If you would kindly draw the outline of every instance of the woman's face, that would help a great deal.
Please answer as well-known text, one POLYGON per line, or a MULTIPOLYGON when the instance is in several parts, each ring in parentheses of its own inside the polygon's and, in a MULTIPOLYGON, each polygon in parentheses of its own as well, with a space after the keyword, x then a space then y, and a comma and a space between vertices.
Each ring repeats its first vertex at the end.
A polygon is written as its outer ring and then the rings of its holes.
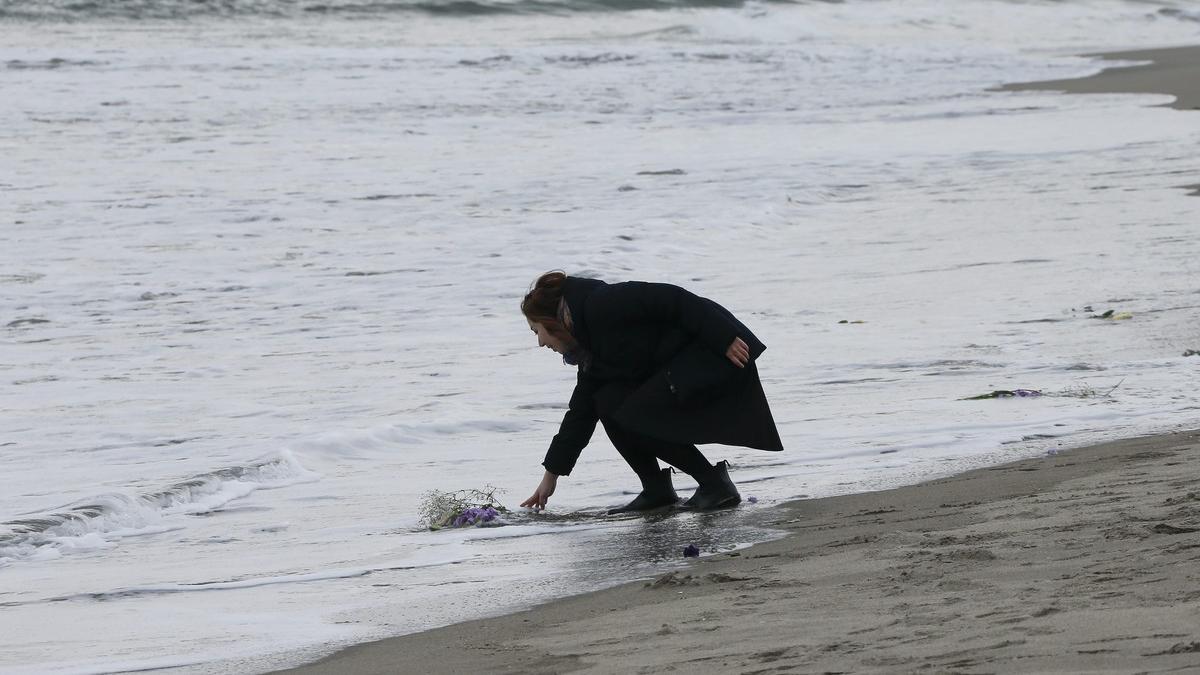
POLYGON ((539 347, 548 347, 557 353, 565 355, 566 347, 561 340, 550 333, 540 324, 527 319, 531 330, 537 335, 539 347))

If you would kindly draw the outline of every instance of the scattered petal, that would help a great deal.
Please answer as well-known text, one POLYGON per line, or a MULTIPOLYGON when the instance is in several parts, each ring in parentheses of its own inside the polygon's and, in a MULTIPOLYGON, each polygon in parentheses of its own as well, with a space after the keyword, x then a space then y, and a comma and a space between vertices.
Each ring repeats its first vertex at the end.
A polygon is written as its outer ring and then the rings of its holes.
POLYGON ((746 500, 750 503, 757 503, 759 499, 755 496, 748 496, 746 500))

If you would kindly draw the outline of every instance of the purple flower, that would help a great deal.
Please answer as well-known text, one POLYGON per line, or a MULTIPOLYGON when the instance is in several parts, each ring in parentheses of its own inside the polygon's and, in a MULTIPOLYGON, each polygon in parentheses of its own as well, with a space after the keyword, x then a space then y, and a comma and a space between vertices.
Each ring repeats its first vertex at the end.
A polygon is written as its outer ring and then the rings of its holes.
POLYGON ((499 511, 495 508, 491 506, 485 506, 481 507, 469 507, 460 512, 453 520, 451 524, 454 527, 472 526, 493 521, 499 517, 499 511))
POLYGON ((698 557, 700 553, 700 549, 694 544, 690 544, 682 550, 685 557, 698 557))
POLYGON ((746 500, 750 503, 757 503, 759 499, 755 496, 749 496, 746 500))

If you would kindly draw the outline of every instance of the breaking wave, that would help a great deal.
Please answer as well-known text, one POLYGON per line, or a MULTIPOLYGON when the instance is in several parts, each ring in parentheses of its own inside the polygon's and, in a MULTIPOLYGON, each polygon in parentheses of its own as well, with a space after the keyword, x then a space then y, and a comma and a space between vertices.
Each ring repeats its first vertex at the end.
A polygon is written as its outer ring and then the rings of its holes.
POLYGON ((217 510, 232 501, 246 496, 260 489, 270 489, 316 480, 319 476, 301 466, 291 453, 286 450, 243 466, 229 467, 194 476, 156 491, 138 494, 114 493, 95 496, 43 512, 27 514, 0 523, 0 564, 22 561, 52 560, 70 552, 111 548, 117 539, 155 534, 184 528, 183 523, 174 516, 201 514, 217 510))
MULTIPOLYGON (((750 5, 805 5, 842 4, 847 0, 418 0, 396 1, 344 0, 0 0, 0 20, 67 22, 106 21, 165 21, 199 18, 291 18, 333 16, 370 19, 388 15, 420 14, 438 16, 533 15, 569 15, 583 13, 702 8, 738 8, 750 5)), ((1200 21, 1200 14, 1186 2, 1179 0, 1127 0, 1147 7, 1146 19, 1200 21)))
MULTIPOLYGON (((370 2, 335 0, 293 2, 285 0, 43 0, 30 2, 26 0, 0 0, 0 18, 31 20, 82 21, 97 19, 115 20, 173 20, 206 17, 237 17, 250 16, 272 18, 336 15, 348 18, 411 13, 445 16, 470 16, 504 14, 567 14, 584 12, 626 11, 633 10, 719 7, 742 7, 748 0, 415 0, 408 2, 370 2)), ((766 0, 775 4, 803 4, 782 0, 766 0)))

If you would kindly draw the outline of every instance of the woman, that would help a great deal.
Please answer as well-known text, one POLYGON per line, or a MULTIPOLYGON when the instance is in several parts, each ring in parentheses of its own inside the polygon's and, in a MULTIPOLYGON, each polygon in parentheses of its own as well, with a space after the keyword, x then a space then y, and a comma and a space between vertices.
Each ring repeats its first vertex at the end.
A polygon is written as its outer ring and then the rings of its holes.
POLYGON ((699 509, 725 508, 740 503, 740 495, 728 475, 727 462, 711 465, 694 444, 717 443, 777 451, 783 449, 753 362, 766 347, 725 308, 674 285, 633 281, 613 284, 552 271, 538 278, 520 306, 539 344, 561 354, 565 363, 578 366, 577 383, 557 435, 553 438, 543 464, 546 471, 534 494, 520 505, 542 510, 555 490, 559 476, 569 475, 599 421, 619 453, 639 477, 643 491, 627 505, 609 513, 650 510, 675 504, 679 501, 671 482, 671 468, 659 468, 658 459, 693 477, 700 486, 684 506, 699 509))

